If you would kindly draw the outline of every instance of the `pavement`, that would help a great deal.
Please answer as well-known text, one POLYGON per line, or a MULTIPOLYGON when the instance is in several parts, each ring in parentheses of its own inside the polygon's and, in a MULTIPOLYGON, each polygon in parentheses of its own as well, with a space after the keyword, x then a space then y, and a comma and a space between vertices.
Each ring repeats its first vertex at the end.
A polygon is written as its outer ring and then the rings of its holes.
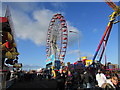
POLYGON ((22 89, 20 90, 24 89, 35 88, 36 89, 43 90, 49 88, 50 89, 51 88, 53 90, 53 89, 56 90, 57 86, 57 82, 54 80, 40 80, 40 79, 36 77, 34 80, 30 80, 24 81, 25 80, 19 81, 17 81, 9 88, 6 90, 13 90, 22 89))

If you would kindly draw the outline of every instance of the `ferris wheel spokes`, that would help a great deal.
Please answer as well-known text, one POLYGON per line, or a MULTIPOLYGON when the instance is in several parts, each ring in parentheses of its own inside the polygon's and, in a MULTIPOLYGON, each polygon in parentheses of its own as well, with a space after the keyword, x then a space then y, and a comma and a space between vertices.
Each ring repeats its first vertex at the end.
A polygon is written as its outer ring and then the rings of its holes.
POLYGON ((67 46, 68 38, 68 34, 66 21, 62 15, 60 14, 55 14, 52 18, 49 25, 47 36, 47 43, 46 48, 47 58, 49 58, 52 54, 54 57, 54 61, 57 61, 55 60, 62 62, 63 62, 63 61, 65 57, 67 46))

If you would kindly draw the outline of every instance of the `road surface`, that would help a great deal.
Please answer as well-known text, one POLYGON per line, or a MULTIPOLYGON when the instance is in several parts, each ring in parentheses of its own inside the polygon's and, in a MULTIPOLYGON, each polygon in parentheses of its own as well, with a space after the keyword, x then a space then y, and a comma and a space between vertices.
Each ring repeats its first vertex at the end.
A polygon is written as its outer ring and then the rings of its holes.
POLYGON ((18 81, 13 85, 9 88, 6 90, 14 90, 21 89, 22 90, 23 89, 34 88, 38 89, 43 90, 45 88, 51 88, 53 90, 54 89, 55 90, 57 87, 57 82, 54 80, 41 80, 38 78, 33 79, 35 80, 22 81, 18 81), (40 89, 40 88, 41 88, 42 89, 40 89))

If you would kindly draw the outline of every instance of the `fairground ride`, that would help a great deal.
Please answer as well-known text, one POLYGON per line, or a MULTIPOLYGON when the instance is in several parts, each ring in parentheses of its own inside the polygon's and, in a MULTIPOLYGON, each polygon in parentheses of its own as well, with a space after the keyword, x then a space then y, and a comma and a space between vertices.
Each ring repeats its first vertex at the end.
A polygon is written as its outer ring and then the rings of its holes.
POLYGON ((107 26, 105 31, 102 37, 102 39, 101 39, 97 49, 94 56, 92 60, 93 60, 93 66, 95 66, 95 61, 98 54, 98 51, 100 56, 98 62, 99 63, 100 63, 102 59, 106 46, 110 35, 113 24, 115 24, 119 22, 120 22, 120 21, 116 20, 116 17, 120 16, 120 7, 115 4, 115 3, 110 0, 105 0, 105 1, 114 11, 110 16, 109 15, 110 19, 107 26))
POLYGON ((68 33, 66 21, 64 17, 65 16, 63 16, 60 14, 55 14, 52 18, 49 24, 47 35, 47 39, 46 50, 46 54, 47 52, 46 56, 47 60, 46 58, 46 67, 49 68, 54 67, 54 69, 59 70, 63 64, 67 48, 68 38, 68 33))

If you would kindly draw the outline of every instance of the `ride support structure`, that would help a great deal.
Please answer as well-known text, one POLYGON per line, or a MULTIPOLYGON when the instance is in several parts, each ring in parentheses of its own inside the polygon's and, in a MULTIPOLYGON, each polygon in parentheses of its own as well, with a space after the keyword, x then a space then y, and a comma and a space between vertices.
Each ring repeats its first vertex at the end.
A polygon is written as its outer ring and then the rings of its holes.
MULTIPOLYGON (((115 21, 117 16, 118 17, 120 15, 120 7, 119 7, 114 3, 111 0, 105 0, 105 1, 115 11, 109 16, 110 17, 110 19, 107 26, 106 29, 102 37, 102 39, 100 40, 100 43, 99 43, 98 47, 96 50, 94 57, 93 57, 93 63, 95 63, 96 57, 98 55, 98 53, 100 51, 100 48, 102 48, 102 51, 100 52, 100 58, 99 58, 98 62, 101 62, 111 31, 113 24, 115 24, 118 23, 119 21, 115 21), (105 44, 103 45, 103 43, 105 44), (103 46, 102 45, 103 45, 103 46)), ((93 65, 95 65, 93 64, 93 65)))

